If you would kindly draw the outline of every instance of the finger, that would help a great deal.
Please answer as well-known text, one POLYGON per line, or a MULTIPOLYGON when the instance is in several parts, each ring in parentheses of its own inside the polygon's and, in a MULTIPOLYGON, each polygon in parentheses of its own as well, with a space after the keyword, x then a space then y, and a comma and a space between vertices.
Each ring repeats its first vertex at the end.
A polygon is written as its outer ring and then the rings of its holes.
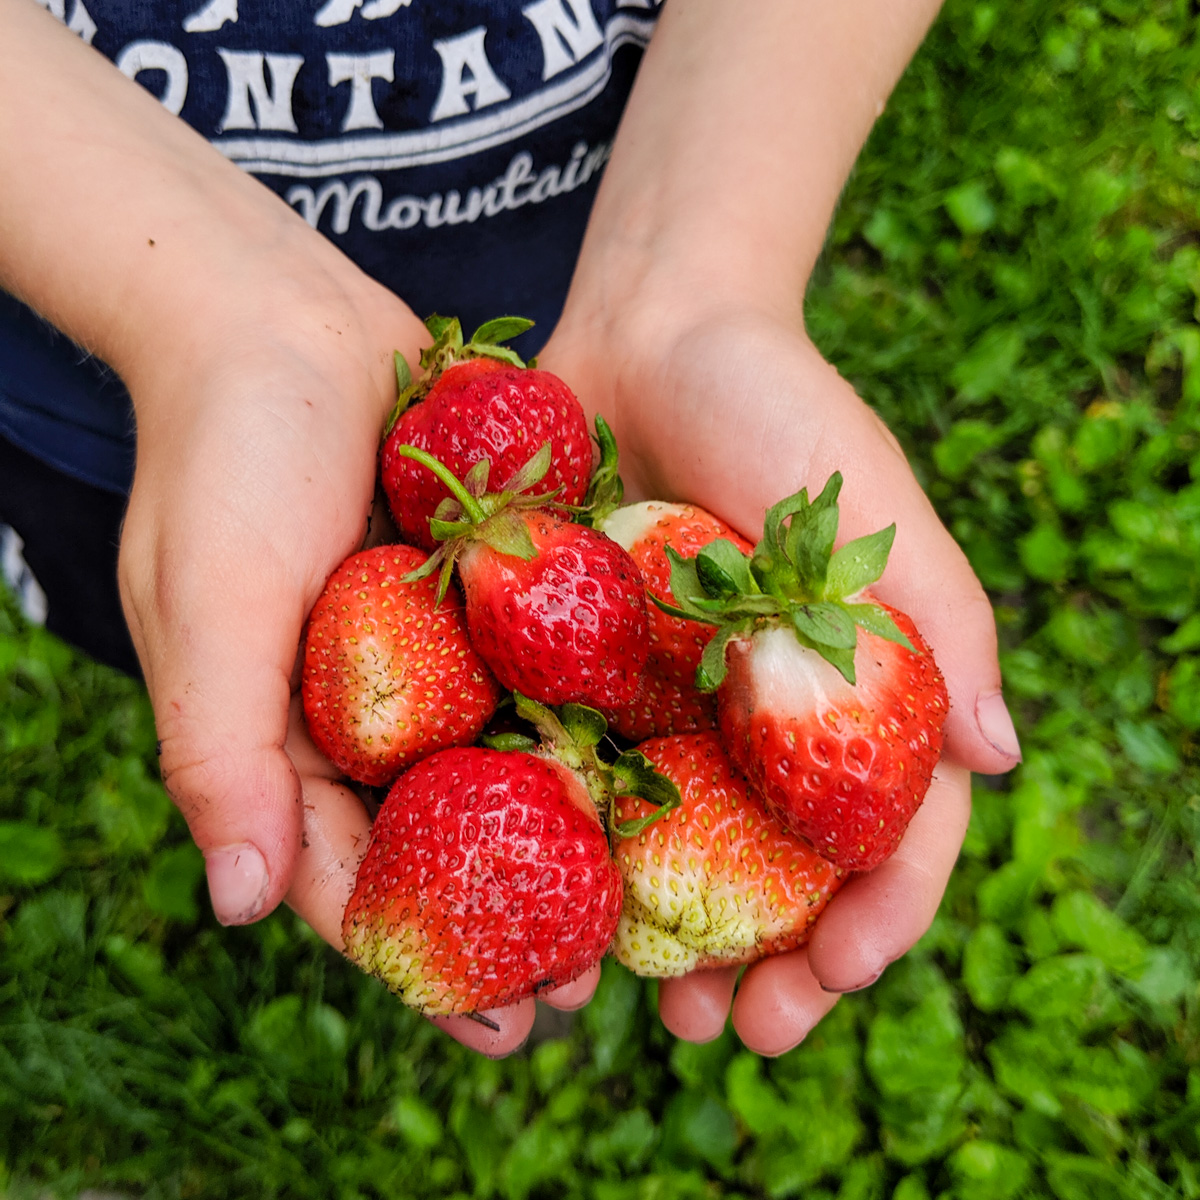
POLYGON ((824 990, 811 971, 807 948, 762 960, 747 969, 733 1002, 732 1017, 735 1030, 748 1049, 765 1056, 777 1056, 797 1046, 838 1001, 838 995, 824 990))
POLYGON ((557 988, 538 993, 537 999, 554 1008, 565 1011, 573 1011, 584 1007, 591 999, 599 983, 601 970, 598 962, 574 980, 557 988))
POLYGON ((531 998, 512 1005, 478 1014, 478 1019, 461 1016, 437 1017, 431 1018, 432 1023, 464 1046, 492 1058, 502 1058, 521 1048, 531 1032, 536 1014, 536 1004, 531 998))
POLYGON ((687 1041, 701 1043, 713 1040, 723 1032, 728 1016, 735 986, 740 967, 731 966, 693 972, 683 977, 664 979, 659 984, 659 1014, 664 1026, 677 1037, 687 1041))
POLYGON ((353 891, 359 866, 369 841, 371 821, 362 802, 350 788, 333 780, 309 777, 304 779, 304 824, 302 842, 287 899, 288 905, 328 943, 340 953, 345 951, 342 929, 343 914, 353 891))
POLYGON ((271 912, 286 892, 299 844, 301 822, 299 778, 283 748, 287 730, 289 680, 303 617, 292 583, 262 561, 251 571, 242 569, 232 521, 222 548, 190 558, 186 539, 127 532, 121 548, 123 582, 131 575, 150 580, 149 587, 123 583, 126 611, 155 712, 164 785, 187 821, 196 844, 204 855, 211 902, 216 915, 223 924, 242 924, 271 912))
POLYGON ((809 966, 822 987, 833 992, 855 991, 873 982, 888 964, 907 952, 930 927, 964 839, 970 814, 970 775, 966 770, 943 763, 936 770, 928 793, 895 853, 875 870, 854 878, 833 899, 818 920, 808 950, 809 966))

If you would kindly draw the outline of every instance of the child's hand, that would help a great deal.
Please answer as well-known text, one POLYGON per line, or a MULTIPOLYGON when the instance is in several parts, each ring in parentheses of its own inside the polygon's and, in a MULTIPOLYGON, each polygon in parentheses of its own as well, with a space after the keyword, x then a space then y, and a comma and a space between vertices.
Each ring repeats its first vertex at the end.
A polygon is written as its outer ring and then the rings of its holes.
MULTIPOLYGON (((891 435, 812 346, 804 334, 801 303, 846 177, 891 89, 937 10, 937 0, 863 0, 851 5, 802 6, 771 0, 745 8, 710 0, 665 7, 635 84, 592 214, 562 321, 541 361, 569 381, 587 408, 607 416, 619 440, 631 497, 685 498, 707 507, 749 536, 758 536, 766 507, 803 486, 820 489, 835 469, 843 474, 841 537, 847 540, 897 522, 898 536, 877 595, 905 610, 932 645, 952 698, 944 757, 925 802, 896 854, 880 868, 849 883, 825 910, 808 949, 760 962, 746 971, 733 1004, 734 1025, 746 1044, 763 1053, 780 1053, 801 1040, 842 992, 863 986, 914 943, 931 921, 962 840, 969 814, 969 770, 1000 772, 1014 765, 1020 752, 1002 699, 991 608, 961 552, 938 521, 891 435)), ((659 1007, 667 1027, 692 1040, 716 1037, 728 1014, 736 971, 713 971, 662 984, 659 1007)))
MULTIPOLYGON (((240 924, 267 914, 283 899, 337 950, 342 950, 341 919, 369 833, 370 820, 361 800, 310 742, 299 706, 299 649, 305 617, 336 565, 365 542, 371 513, 379 436, 396 391, 390 348, 402 346, 413 363, 425 329, 401 304, 366 282, 312 321, 301 311, 245 323, 235 319, 180 367, 165 362, 138 379, 139 461, 122 543, 121 570, 124 601, 157 719, 163 778, 205 856, 212 904, 223 923, 240 924)), ((512 1051, 527 1035, 536 1008, 531 1001, 490 1015, 499 1030, 460 1018, 436 1022, 458 1039, 493 1056, 512 1051)), ((591 996, 597 972, 542 1000, 573 1008, 591 996)))
MULTIPOLYGON (((804 486, 818 492, 835 469, 843 473, 841 541, 896 523, 897 535, 887 570, 875 592, 911 615, 932 647, 951 695, 945 756, 926 799, 896 854, 882 866, 846 885, 822 915, 809 948, 758 963, 747 970, 732 1006, 734 1026, 747 1045, 762 1053, 777 1054, 798 1043, 844 992, 865 986, 921 937, 934 915, 966 830, 970 804, 969 771, 1000 772, 1014 766, 1020 752, 1002 699, 991 608, 962 553, 938 520, 890 433, 795 327, 770 314, 711 307, 704 319, 678 326, 671 315, 689 310, 689 299, 683 295, 631 312, 619 328, 594 328, 569 314, 539 361, 571 382, 587 409, 606 414, 622 450, 622 473, 632 498, 687 499, 708 508, 753 538, 759 535, 765 507, 804 486)), ((660 986, 662 1020, 679 1036, 702 1042, 719 1034, 729 1011, 737 970, 696 973, 660 986)))
MULTIPOLYGON (((250 922, 285 899, 339 950, 341 915, 359 860, 367 813, 289 720, 303 621, 332 569, 363 541, 373 494, 378 439, 397 392, 391 354, 397 348, 414 364, 428 333, 407 307, 364 275, 337 247, 37 5, 0 0, 0 284, 118 372, 133 396, 138 426, 138 464, 121 546, 121 595, 159 726, 163 778, 205 856, 214 910, 224 923, 250 922)), ((531 1004, 498 1017, 499 1034, 469 1022, 451 1022, 454 1035, 494 1054, 516 1048, 533 1019, 531 1004)), ((572 1006, 595 984, 586 980, 553 999, 572 1006)))

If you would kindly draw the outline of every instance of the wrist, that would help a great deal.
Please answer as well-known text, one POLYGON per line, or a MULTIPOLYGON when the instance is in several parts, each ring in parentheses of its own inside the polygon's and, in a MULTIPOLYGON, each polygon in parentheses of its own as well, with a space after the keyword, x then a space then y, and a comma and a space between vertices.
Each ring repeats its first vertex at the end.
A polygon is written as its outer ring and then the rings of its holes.
POLYGON ((0 177, 0 284, 125 378, 139 405, 166 400, 181 390, 181 370, 211 368, 228 348, 263 338, 330 361, 335 376, 366 367, 377 388, 387 389, 392 349, 410 353, 426 339, 414 317, 264 186, 232 164, 209 143, 45 12, 23 0, 0 0, 0 153, 7 167, 0 177))
POLYGON ((581 394, 585 409, 602 408, 611 419, 615 414, 607 410, 606 397, 635 397, 659 393, 669 382, 669 364, 690 352, 685 348, 716 338, 731 329, 773 330, 807 342, 803 319, 803 285, 782 281, 768 288, 762 279, 750 280, 731 270, 697 261, 677 261, 665 255, 649 255, 637 262, 615 255, 599 264, 582 262, 548 352, 582 379, 606 379, 603 395, 581 394))
POLYGON ((682 205, 670 193, 676 182, 672 177, 641 179, 635 187, 628 186, 628 175, 606 177, 581 252, 564 312, 564 326, 583 315, 629 337, 645 335, 657 341, 726 313, 755 313, 802 330, 804 295, 809 275, 825 236, 825 215, 793 212, 785 235, 758 213, 738 212, 730 195, 713 192, 682 205))
POLYGON ((163 249, 162 258, 138 273, 136 295, 121 307, 122 319, 107 330, 108 342, 96 348, 129 385, 140 426, 159 409, 176 416, 181 399, 178 383, 181 377, 221 376, 247 363, 303 362, 327 380, 323 398, 342 404, 351 396, 370 396, 372 414, 382 422, 395 399, 394 350, 413 360, 428 336, 419 320, 402 302, 363 273, 338 250, 261 188, 269 204, 280 208, 278 223, 260 220, 256 238, 252 222, 226 222, 206 236, 180 232, 175 245, 147 248, 151 257, 163 249))

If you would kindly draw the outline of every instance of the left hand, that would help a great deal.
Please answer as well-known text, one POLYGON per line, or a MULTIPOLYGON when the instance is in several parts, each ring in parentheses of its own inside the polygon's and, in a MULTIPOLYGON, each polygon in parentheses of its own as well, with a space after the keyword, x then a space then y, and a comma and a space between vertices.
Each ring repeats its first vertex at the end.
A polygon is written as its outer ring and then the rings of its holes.
POLYGON ((753 964, 734 993, 738 969, 709 970, 661 984, 661 1019, 676 1035, 700 1042, 719 1035, 732 1005, 734 1027, 749 1048, 776 1055, 796 1045, 845 992, 865 987, 918 940, 931 923, 965 834, 970 810, 970 770, 999 773, 1015 765, 1020 754, 1002 698, 992 610, 964 555, 940 523, 891 433, 814 348, 794 315, 714 302, 698 317, 694 295, 655 296, 614 324, 603 327, 570 307, 538 363, 568 380, 589 412, 601 411, 615 428, 629 498, 682 499, 704 506, 752 538, 759 536, 766 507, 805 486, 815 495, 835 469, 844 475, 840 542, 897 522, 897 536, 888 567, 874 592, 911 615, 934 651, 951 696, 945 752, 927 797, 894 856, 876 870, 853 879, 830 904, 807 948, 753 964))

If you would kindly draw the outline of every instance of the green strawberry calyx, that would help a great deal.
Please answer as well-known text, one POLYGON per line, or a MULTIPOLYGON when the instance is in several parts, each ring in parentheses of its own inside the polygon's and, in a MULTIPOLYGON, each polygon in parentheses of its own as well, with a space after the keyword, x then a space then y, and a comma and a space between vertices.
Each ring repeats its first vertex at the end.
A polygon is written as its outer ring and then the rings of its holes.
POLYGON ((461 481, 441 461, 420 447, 404 444, 394 450, 398 456, 411 459, 431 470, 452 494, 439 504, 430 522, 431 535, 441 543, 425 563, 405 577, 408 582, 424 578, 441 568, 437 597, 439 604, 448 589, 455 560, 468 543, 481 541, 498 552, 529 560, 535 559, 537 551, 521 514, 522 509, 552 506, 557 492, 533 493, 532 489, 544 478, 552 463, 552 445, 548 440, 512 477, 504 489, 497 492, 488 491, 491 460, 484 458, 475 463, 461 481))
POLYGON ((398 419, 410 406, 423 398, 444 371, 455 364, 482 357, 496 359, 520 368, 527 365, 512 349, 502 344, 531 328, 534 322, 526 318, 514 316, 502 316, 486 322, 476 329, 469 341, 465 341, 459 319, 435 314, 426 319, 425 326, 434 339, 432 344, 421 351, 419 363, 423 374, 415 381, 409 363, 399 351, 394 352, 393 359, 397 380, 398 398, 385 427, 384 438, 388 435, 398 419))
POLYGON ((523 751, 554 759, 575 773, 584 783, 610 837, 624 838, 635 836, 682 803, 679 788, 636 749, 623 750, 611 763, 601 756, 600 748, 607 738, 607 720, 596 710, 580 704, 566 704, 552 709, 518 693, 512 693, 518 715, 537 729, 540 741, 519 733, 507 733, 484 739, 491 748, 523 751), (653 813, 626 821, 616 820, 616 803, 620 796, 634 796, 654 806, 653 813))
POLYGON ((834 549, 839 517, 837 500, 843 477, 835 471, 816 500, 809 500, 806 488, 782 500, 765 513, 763 538, 748 556, 726 539, 717 539, 703 548, 695 558, 685 559, 668 546, 673 606, 652 595, 653 602, 667 614, 717 626, 702 655, 695 680, 701 691, 716 691, 726 676, 726 652, 731 642, 770 626, 789 627, 800 644, 815 651, 833 665, 852 686, 855 682, 854 657, 859 627, 913 651, 913 646, 884 607, 859 595, 882 575, 895 537, 895 524, 834 549))
POLYGON ((591 477, 583 503, 576 511, 576 521, 594 528, 600 528, 603 520, 624 503, 624 484, 619 472, 619 454, 615 435, 605 419, 598 412, 595 417, 595 440, 599 449, 599 458, 591 477))

